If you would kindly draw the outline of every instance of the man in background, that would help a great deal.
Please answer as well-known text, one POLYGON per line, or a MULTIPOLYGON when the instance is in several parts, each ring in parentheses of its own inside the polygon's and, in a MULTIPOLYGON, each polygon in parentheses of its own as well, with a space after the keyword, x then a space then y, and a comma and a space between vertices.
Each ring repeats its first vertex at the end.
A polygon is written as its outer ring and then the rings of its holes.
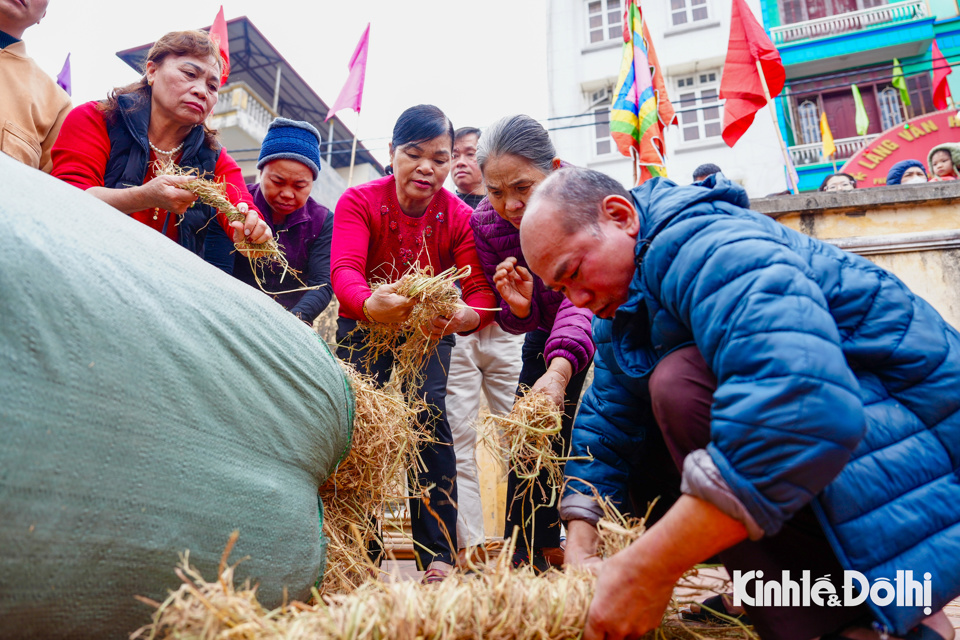
POLYGON ((40 21, 46 13, 48 0, 0 0, 0 151, 27 165, 49 173, 52 167, 50 152, 64 119, 71 108, 70 97, 27 55, 22 36, 27 29, 40 21))
POLYGON ((456 195, 474 209, 484 198, 486 193, 483 184, 483 178, 476 159, 476 154, 480 130, 474 127, 464 127, 455 131, 454 137, 452 178, 456 187, 456 195))
POLYGON ((720 173, 721 169, 715 164, 708 163, 698 166, 693 173, 693 182, 700 182, 712 175, 716 173, 720 173))

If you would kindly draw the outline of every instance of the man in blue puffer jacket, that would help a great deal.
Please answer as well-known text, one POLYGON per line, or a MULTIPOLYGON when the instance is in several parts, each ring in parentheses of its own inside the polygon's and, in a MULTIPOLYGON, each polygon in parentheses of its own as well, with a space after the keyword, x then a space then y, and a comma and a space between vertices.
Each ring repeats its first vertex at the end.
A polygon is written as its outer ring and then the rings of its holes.
POLYGON ((747 606, 762 638, 811 638, 836 632, 855 639, 888 632, 914 638, 954 637, 942 608, 960 593, 960 334, 894 276, 866 260, 795 232, 751 210, 744 191, 718 174, 697 185, 683 187, 655 178, 628 194, 615 181, 597 172, 572 168, 558 171, 540 186, 521 225, 521 244, 532 270, 573 302, 595 312, 596 376, 576 420, 572 456, 592 456, 594 460, 567 463, 567 478, 575 479, 560 508, 569 529, 567 557, 589 557, 600 512, 585 483, 622 506, 636 477, 655 457, 671 455, 682 468, 682 495, 634 546, 602 563, 585 635, 586 639, 635 637, 658 624, 681 572, 718 553, 730 572, 763 570, 766 581, 780 581, 783 570, 804 590, 801 571, 808 568, 811 581, 830 572, 841 606, 747 606), (843 592, 844 571, 864 577, 843 592), (904 583, 914 589, 901 599, 904 583))

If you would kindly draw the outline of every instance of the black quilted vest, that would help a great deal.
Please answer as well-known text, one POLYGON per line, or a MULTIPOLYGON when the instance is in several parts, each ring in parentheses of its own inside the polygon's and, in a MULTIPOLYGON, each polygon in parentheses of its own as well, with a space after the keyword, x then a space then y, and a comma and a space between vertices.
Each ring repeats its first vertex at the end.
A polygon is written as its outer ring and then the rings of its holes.
MULTIPOLYGON (((126 188, 142 185, 147 172, 150 156, 148 133, 150 114, 150 101, 137 94, 125 94, 118 97, 120 117, 111 125, 107 125, 111 148, 104 175, 104 186, 110 188, 126 188)), ((179 229, 179 242, 185 248, 202 257, 204 253, 204 242, 212 219, 217 214, 216 209, 198 202, 184 213, 179 229)), ((206 145, 203 125, 197 125, 191 130, 184 143, 183 155, 179 165, 185 168, 193 168, 212 176, 221 150, 219 144, 215 150, 206 145)), ((168 213, 164 226, 164 234, 168 224, 176 224, 175 216, 168 213)))

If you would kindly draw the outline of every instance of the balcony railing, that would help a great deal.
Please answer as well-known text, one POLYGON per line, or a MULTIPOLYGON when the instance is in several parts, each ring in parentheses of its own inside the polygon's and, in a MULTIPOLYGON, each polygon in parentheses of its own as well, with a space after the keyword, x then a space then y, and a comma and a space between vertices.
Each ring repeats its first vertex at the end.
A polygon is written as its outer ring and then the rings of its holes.
POLYGON ((240 126, 256 139, 262 140, 266 133, 270 124, 276 116, 272 109, 244 82, 235 82, 222 87, 219 92, 219 99, 212 112, 211 118, 218 122, 217 127, 230 126, 240 126))
POLYGON ((771 34, 774 44, 779 45, 844 33, 849 33, 877 26, 902 23, 926 17, 928 13, 926 0, 906 0, 857 11, 771 28, 771 34))
MULTIPOLYGON (((818 142, 810 144, 791 146, 789 150, 791 155, 791 159, 796 167, 797 166, 831 162, 831 158, 822 156, 822 144, 818 142)), ((848 159, 878 136, 876 135, 868 135, 834 140, 836 151, 834 159, 838 161, 848 159)))

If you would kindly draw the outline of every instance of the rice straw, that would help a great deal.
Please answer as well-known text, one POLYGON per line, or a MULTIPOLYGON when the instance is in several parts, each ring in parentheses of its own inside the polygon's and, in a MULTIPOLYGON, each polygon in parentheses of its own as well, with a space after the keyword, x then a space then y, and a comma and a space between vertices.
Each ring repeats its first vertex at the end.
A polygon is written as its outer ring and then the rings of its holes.
MULTIPOLYGON (((156 607, 152 623, 132 633, 132 638, 217 640, 226 638, 246 640, 300 640, 323 638, 338 640, 418 640, 426 638, 441 640, 573 640, 581 637, 594 591, 596 575, 585 570, 535 572, 531 567, 510 568, 512 550, 509 546, 494 565, 481 572, 467 576, 453 574, 439 583, 428 585, 396 577, 383 581, 368 581, 350 594, 319 596, 314 604, 291 602, 269 612, 257 602, 255 589, 245 582, 238 590, 234 585, 235 565, 224 568, 216 582, 208 583, 190 565, 186 554, 176 572, 184 583, 161 604, 147 602, 156 607)), ((717 639, 738 638, 754 640, 758 637, 745 625, 713 626, 685 622, 677 617, 679 602, 674 598, 652 637, 666 639, 692 638, 717 639)), ((699 586, 695 569, 682 579, 685 586, 699 586)), ((601 528, 601 536, 617 536, 623 533, 601 528)), ((633 540, 642 534, 642 522, 630 535, 633 540)), ((622 546, 623 542, 611 542, 611 548, 622 546)))
MULTIPOLYGON (((415 400, 415 392, 423 383, 425 367, 437 346, 439 340, 420 329, 437 316, 450 317, 464 306, 456 282, 469 276, 471 272, 469 265, 459 269, 452 267, 434 276, 432 267, 422 268, 413 264, 397 282, 397 295, 417 299, 406 321, 398 323, 360 322, 357 329, 368 332, 364 362, 370 364, 386 353, 393 353, 395 383, 410 400, 415 400)), ((381 281, 370 284, 373 291, 387 282, 381 281)))
MULTIPOLYGON (((178 187, 193 193, 203 203, 215 208, 231 222, 245 222, 246 216, 228 198, 225 182, 207 179, 195 169, 181 167, 171 162, 158 161, 154 163, 154 175, 185 176, 193 178, 178 187)), ((275 295, 317 288, 308 286, 299 279, 297 271, 291 268, 275 238, 271 238, 263 243, 253 243, 246 241, 235 243, 235 248, 249 258, 257 284, 263 289, 258 270, 274 264, 283 269, 284 276, 288 273, 292 274, 304 287, 282 292, 264 292, 275 295)))
POLYGON ((341 361, 355 396, 355 409, 350 451, 319 490, 324 506, 323 531, 328 539, 327 575, 321 587, 323 593, 348 593, 379 572, 369 556, 368 547, 381 539, 381 529, 387 503, 405 498, 404 479, 409 469, 416 476, 419 449, 430 439, 418 425, 416 418, 421 406, 408 404, 393 388, 381 388, 372 377, 361 375, 348 363, 341 361))

